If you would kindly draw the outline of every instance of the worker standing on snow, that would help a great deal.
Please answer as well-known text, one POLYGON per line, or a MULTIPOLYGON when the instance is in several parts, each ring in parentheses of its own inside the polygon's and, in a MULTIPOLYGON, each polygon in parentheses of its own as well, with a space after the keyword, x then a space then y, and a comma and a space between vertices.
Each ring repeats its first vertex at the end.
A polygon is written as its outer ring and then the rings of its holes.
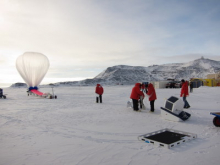
POLYGON ((186 109, 190 108, 190 106, 186 98, 188 95, 189 97, 188 86, 188 82, 183 79, 181 80, 182 84, 182 85, 180 97, 183 97, 184 104, 184 108, 186 108, 186 109))
POLYGON ((146 92, 147 96, 148 95, 150 103, 151 109, 151 110, 149 111, 154 112, 155 108, 154 110, 154 103, 157 98, 155 90, 153 84, 149 83, 150 84, 145 84, 146 92))
POLYGON ((104 89, 103 88, 100 84, 97 84, 95 92, 98 96, 96 98, 96 103, 100 103, 98 102, 102 103, 102 94, 104 93, 104 89))
POLYGON ((133 107, 134 111, 138 111, 139 110, 138 105, 138 101, 142 95, 143 99, 144 98, 144 94, 141 90, 141 84, 140 83, 136 83, 134 87, 133 86, 132 91, 130 97, 131 98, 133 103, 133 107))

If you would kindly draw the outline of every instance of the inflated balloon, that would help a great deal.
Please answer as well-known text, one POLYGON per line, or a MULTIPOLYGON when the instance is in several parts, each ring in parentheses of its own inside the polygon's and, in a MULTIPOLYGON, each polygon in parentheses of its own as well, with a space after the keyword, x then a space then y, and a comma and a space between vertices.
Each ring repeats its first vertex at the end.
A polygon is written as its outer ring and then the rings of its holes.
POLYGON ((29 87, 30 88, 37 89, 37 86, 40 84, 47 72, 50 64, 48 58, 44 55, 40 53, 32 52, 27 52, 17 58, 16 63, 16 67, 19 73, 23 79, 29 87))

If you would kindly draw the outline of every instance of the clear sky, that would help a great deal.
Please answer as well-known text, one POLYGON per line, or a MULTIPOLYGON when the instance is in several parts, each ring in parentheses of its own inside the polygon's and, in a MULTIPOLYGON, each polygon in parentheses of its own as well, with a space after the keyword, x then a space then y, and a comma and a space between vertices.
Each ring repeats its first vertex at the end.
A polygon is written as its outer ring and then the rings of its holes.
POLYGON ((120 65, 147 66, 157 64, 175 63, 188 62, 202 57, 220 61, 220 0, 0 0, 0 83, 8 82, 10 83, 23 82, 16 69, 15 64, 17 57, 25 52, 39 52, 47 56, 50 62, 50 67, 42 83, 77 80, 91 78, 97 75, 109 66, 120 65))

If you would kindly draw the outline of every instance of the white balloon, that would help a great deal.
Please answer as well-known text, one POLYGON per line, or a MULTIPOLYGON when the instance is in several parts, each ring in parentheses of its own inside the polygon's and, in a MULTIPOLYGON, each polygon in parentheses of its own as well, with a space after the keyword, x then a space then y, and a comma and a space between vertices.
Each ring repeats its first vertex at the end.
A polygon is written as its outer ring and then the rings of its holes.
POLYGON ((16 67, 19 73, 23 79, 29 87, 36 87, 40 84, 47 72, 50 64, 48 58, 44 55, 40 53, 32 52, 25 52, 24 54, 19 56, 16 61, 16 67))

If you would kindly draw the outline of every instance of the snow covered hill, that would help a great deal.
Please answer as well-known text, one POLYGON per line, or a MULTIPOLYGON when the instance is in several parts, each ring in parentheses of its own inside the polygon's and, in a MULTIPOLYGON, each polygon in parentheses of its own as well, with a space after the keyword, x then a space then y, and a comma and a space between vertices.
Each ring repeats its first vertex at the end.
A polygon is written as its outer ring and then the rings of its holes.
POLYGON ((166 80, 170 78, 179 80, 183 79, 198 78, 206 78, 207 74, 209 74, 216 73, 220 71, 220 61, 216 61, 208 59, 206 59, 202 57, 202 58, 186 63, 176 63, 159 65, 155 65, 147 67, 141 66, 134 66, 120 65, 109 67, 101 73, 94 78, 92 79, 87 79, 82 81, 66 82, 62 82, 54 84, 56 85, 93 85, 99 83, 108 85, 123 84, 129 85, 138 82, 153 81, 157 81, 166 80))

